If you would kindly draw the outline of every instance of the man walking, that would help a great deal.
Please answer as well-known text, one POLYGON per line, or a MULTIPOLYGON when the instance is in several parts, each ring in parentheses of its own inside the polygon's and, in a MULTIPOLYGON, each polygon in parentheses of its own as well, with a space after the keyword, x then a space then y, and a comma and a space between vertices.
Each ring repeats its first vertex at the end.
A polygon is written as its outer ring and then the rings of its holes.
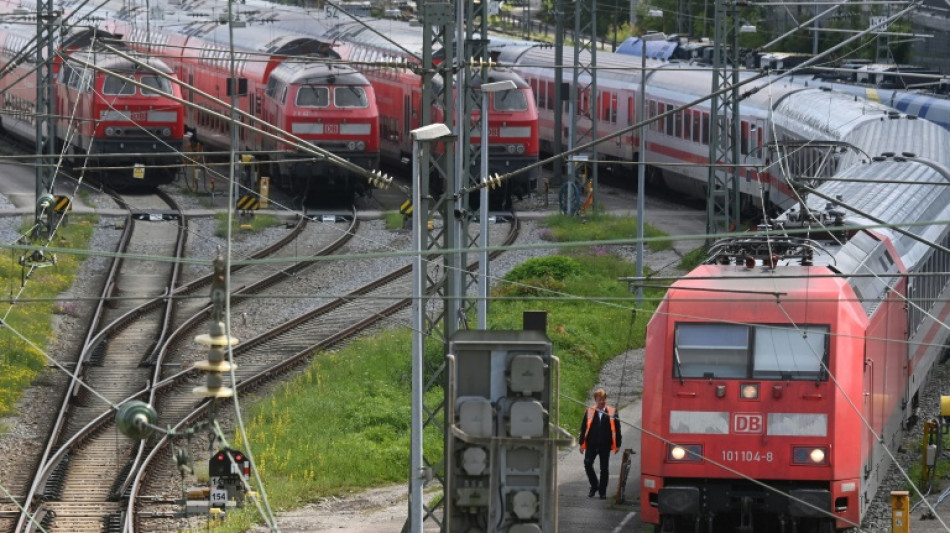
POLYGON ((584 467, 590 483, 589 498, 599 493, 600 499, 606 499, 606 493, 609 471, 609 458, 610 452, 617 453, 621 445, 621 429, 615 408, 606 406, 607 394, 604 389, 598 389, 592 394, 596 405, 587 409, 580 428, 579 436, 580 450, 584 455, 584 467), (600 474, 599 481, 593 467, 594 459, 600 456, 600 474))

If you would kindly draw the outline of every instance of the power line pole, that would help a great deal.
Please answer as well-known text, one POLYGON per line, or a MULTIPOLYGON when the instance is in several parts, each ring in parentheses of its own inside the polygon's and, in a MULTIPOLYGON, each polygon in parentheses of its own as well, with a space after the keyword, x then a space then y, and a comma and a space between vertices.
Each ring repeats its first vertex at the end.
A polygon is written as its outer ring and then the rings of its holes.
MULTIPOLYGON (((571 132, 569 149, 595 141, 598 137, 599 100, 597 89, 597 25, 596 21, 597 7, 597 0, 588 2, 575 2, 574 55, 574 68, 569 103, 571 119, 569 126, 571 132)), ((577 214, 581 199, 574 196, 576 192, 583 197, 586 178, 592 181, 592 194, 596 195, 597 181, 597 146, 593 145, 590 153, 573 155, 574 163, 569 165, 570 182, 577 185, 576 189, 569 184, 561 210, 570 215, 577 214)))
MULTIPOLYGON (((472 118, 473 110, 480 107, 481 94, 474 89, 475 68, 482 82, 486 82, 489 59, 487 46, 488 2, 471 3, 455 0, 419 3, 419 12, 423 27, 422 90, 421 127, 416 132, 434 123, 433 109, 442 109, 442 122, 455 134, 454 139, 443 138, 444 150, 427 148, 414 150, 418 201, 414 201, 414 231, 419 232, 418 248, 427 252, 418 264, 413 297, 416 302, 414 321, 416 329, 413 345, 414 367, 414 388, 423 387, 424 391, 414 390, 413 423, 413 458, 422 456, 422 435, 425 427, 435 424, 444 432, 447 425, 444 396, 440 405, 424 406, 414 400, 425 397, 425 391, 445 385, 445 365, 423 377, 422 363, 426 338, 432 336, 439 338, 447 350, 449 340, 461 329, 468 329, 468 314, 474 314, 476 300, 468 295, 477 284, 478 276, 467 271, 467 247, 478 245, 479 235, 470 235, 469 226, 473 215, 467 194, 457 194, 462 190, 480 184, 481 143, 470 143, 471 132, 481 130, 481 121, 489 118, 480 114, 477 121, 472 118), (434 61, 435 51, 443 51, 441 64, 434 61), (429 194, 433 190, 442 191, 437 198, 429 194), (441 302, 429 308, 433 299, 441 302), (440 250, 451 251, 444 254, 433 253, 440 250)), ((426 507, 421 501, 410 501, 409 531, 421 533, 423 522, 430 520, 438 522, 443 532, 448 525, 444 514, 440 523, 436 512, 445 509, 446 494, 441 499, 426 507)), ((411 498, 421 499, 421 478, 431 478, 446 487, 445 460, 436 461, 422 457, 422 462, 410 474, 411 498)))
POLYGON ((710 110, 709 162, 707 189, 707 208, 706 227, 707 235, 735 230, 739 225, 739 173, 737 165, 739 161, 739 137, 738 46, 739 20, 733 0, 715 0, 714 55, 710 110), (731 91, 721 92, 732 86, 731 91))
POLYGON ((35 173, 35 191, 37 202, 33 238, 41 238, 40 231, 44 233, 43 238, 47 238, 52 228, 48 227, 48 213, 42 213, 46 209, 52 209, 52 205, 45 208, 38 207, 43 196, 52 194, 52 188, 56 170, 55 146, 56 130, 54 106, 54 75, 53 71, 55 30, 59 25, 60 19, 59 15, 53 8, 53 0, 37 0, 37 16, 36 21, 37 37, 36 60, 38 67, 36 93, 36 147, 37 163, 35 173))

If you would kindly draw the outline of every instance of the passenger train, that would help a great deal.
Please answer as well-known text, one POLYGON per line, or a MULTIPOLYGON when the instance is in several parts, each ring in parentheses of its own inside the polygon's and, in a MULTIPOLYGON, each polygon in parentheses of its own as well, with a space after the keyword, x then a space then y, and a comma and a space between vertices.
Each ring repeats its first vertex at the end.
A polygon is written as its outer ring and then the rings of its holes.
MULTIPOLYGON (((381 157, 390 164, 401 165, 411 159, 412 149, 411 131, 423 125, 421 108, 422 76, 417 72, 422 60, 423 30, 421 26, 404 21, 361 18, 357 22, 345 15, 328 16, 325 11, 310 11, 286 5, 252 0, 240 4, 247 21, 266 20, 267 24, 281 30, 306 34, 332 47, 341 57, 365 74, 375 89, 380 116, 380 141, 381 157), (385 67, 386 62, 405 66, 400 68, 385 67)), ((473 82, 476 92, 483 82, 511 80, 516 84, 516 90, 492 94, 489 98, 488 122, 489 174, 514 172, 538 162, 538 114, 530 87, 516 74, 509 70, 495 68, 488 71, 485 81, 476 76, 473 82)), ((490 201, 494 209, 510 209, 512 195, 519 196, 526 194, 539 173, 536 169, 518 175, 503 187, 492 191, 490 201)), ((174 7, 180 11, 206 12, 213 5, 206 0, 185 1, 174 7)), ((443 121, 447 113, 438 104, 431 111, 432 121, 443 121)), ((472 175, 481 175, 480 161, 471 161, 472 175)), ((481 131, 471 131, 471 143, 481 143, 481 131)), ((444 82, 437 75, 433 81, 437 91, 444 82)), ((476 108, 472 117, 480 116, 476 108)))
POLYGON ((238 150, 260 153, 268 166, 265 170, 273 182, 301 197, 319 201, 350 201, 357 194, 364 194, 371 188, 368 179, 325 159, 297 149, 298 139, 329 152, 369 171, 376 170, 379 160, 379 116, 373 87, 361 73, 339 62, 331 50, 309 37, 259 24, 238 25, 230 29, 214 20, 189 17, 183 12, 174 12, 148 24, 134 17, 110 21, 117 32, 125 33, 139 50, 163 58, 185 82, 198 90, 184 89, 185 99, 196 105, 186 111, 186 122, 203 144, 225 150, 232 146, 229 114, 232 36, 235 53, 234 69, 239 80, 235 106, 256 118, 250 125, 277 134, 278 139, 242 126, 237 135, 238 150))
POLYGON ((671 286, 647 328, 644 380, 655 388, 643 398, 640 495, 642 518, 660 531, 831 531, 860 525, 892 460, 885 448, 897 450, 902 428, 913 421, 919 393, 939 356, 947 349, 950 311, 950 188, 950 157, 946 152, 950 134, 932 123, 903 116, 879 122, 873 133, 879 153, 894 149, 867 161, 856 151, 844 156, 834 177, 817 187, 802 203, 751 234, 716 242, 708 261, 671 286))
MULTIPOLYGON (((383 154, 394 161, 408 158, 412 148, 409 132, 421 125, 422 76, 409 69, 396 70, 380 68, 372 64, 388 61, 401 61, 420 67, 423 47, 423 27, 400 21, 367 19, 329 25, 320 38, 336 44, 343 58, 353 61, 372 81, 379 97, 381 118, 383 122, 383 154)), ((488 174, 511 173, 536 163, 539 157, 538 133, 538 112, 529 86, 522 78, 508 69, 490 69, 484 80, 478 75, 473 80, 473 89, 478 91, 482 84, 509 80, 515 84, 516 90, 492 93, 489 98, 488 121, 488 174)), ((508 187, 494 192, 491 202, 494 208, 510 209, 510 196, 524 196, 539 173, 534 170, 504 184, 508 187)), ((472 143, 481 143, 481 132, 472 130, 470 139, 472 143)), ((480 161, 472 160, 472 175, 480 175, 480 161)), ((447 113, 437 108, 432 115, 441 118, 447 113)), ((442 78, 438 76, 433 81, 441 90, 442 78)), ((478 116, 481 111, 475 110, 472 115, 478 116)))
MULTIPOLYGON (((648 326, 643 381, 654 386, 643 398, 640 495, 642 520, 660 531, 831 531, 860 525, 892 461, 884 448, 897 449, 902 428, 913 420, 919 392, 950 337, 950 274, 950 191, 944 186, 950 179, 950 133, 933 122, 825 88, 808 87, 744 71, 740 108, 741 189, 745 203, 770 208, 763 230, 715 243, 708 262, 673 284, 648 326)), ((648 120, 645 160, 657 168, 652 180, 700 196, 706 191, 709 125, 710 70, 692 65, 648 60, 645 98, 648 120)), ((599 147, 600 154, 626 161, 637 159, 638 132, 625 130, 636 123, 642 59, 598 52, 597 95, 578 94, 579 107, 598 118, 600 135, 619 134, 599 147)), ((553 141, 553 49, 496 40, 497 60, 523 76, 537 94, 543 143, 553 141)))
MULTIPOLYGON (((850 94, 883 104, 903 113, 913 114, 936 123, 950 130, 950 98, 947 93, 949 83, 946 77, 927 76, 912 67, 902 71, 893 65, 856 63, 842 65, 846 71, 853 70, 851 75, 830 76, 824 73, 804 72, 790 77, 789 82, 808 87, 828 87, 835 91, 850 94), (929 86, 935 90, 912 89, 904 87, 914 82, 929 86)), ((647 41, 647 57, 663 56, 673 61, 695 62, 708 64, 709 51, 694 57, 689 44, 678 43, 672 37, 665 40, 647 41)), ((755 61, 754 69, 780 72, 798 65, 812 58, 813 54, 770 52, 751 56, 755 61)), ((617 53, 639 57, 642 48, 638 38, 630 37, 618 46, 617 53)), ((713 43, 706 42, 699 45, 710 51, 713 43)))
MULTIPOLYGON (((182 97, 178 85, 166 78, 139 67, 135 60, 171 77, 173 71, 159 59, 133 53, 116 34, 83 28, 71 30, 62 35, 55 47, 53 100, 56 152, 69 157, 65 166, 77 176, 83 174, 114 187, 139 186, 147 187, 170 183, 177 175, 184 134, 182 104, 174 99, 182 97), (133 54, 135 61, 123 58, 120 54, 133 54), (110 51, 108 46, 122 51, 118 54, 110 51)), ((36 142, 36 108, 37 67, 35 51, 35 22, 0 24, 0 61, 3 65, 0 81, 4 112, 0 124, 4 131, 29 142, 36 142)))
MULTIPOLYGON (((855 151, 869 159, 877 148, 867 134, 877 123, 903 116, 888 107, 872 102, 856 102, 854 97, 827 89, 808 88, 745 70, 740 75, 739 180, 743 208, 767 209, 778 213, 798 202, 788 183, 788 177, 817 179, 835 174, 839 169, 835 151, 855 151)), ((711 68, 646 59, 645 119, 652 120, 644 132, 645 137, 648 186, 662 185, 691 196, 705 198, 709 164, 711 68)), ((641 58, 599 51, 597 55, 597 95, 580 94, 574 118, 562 105, 563 125, 575 120, 583 127, 590 127, 590 117, 597 116, 599 137, 613 137, 597 146, 600 160, 635 161, 639 159, 639 130, 630 127, 638 123, 637 108, 641 82, 641 58)), ((555 141, 554 114, 558 107, 554 101, 554 49, 492 38, 491 46, 500 65, 508 65, 528 82, 537 97, 541 145, 551 147, 555 141)), ((568 132, 566 127, 561 133, 562 146, 567 146, 568 132)), ((572 57, 573 49, 564 49, 564 57, 572 57)))

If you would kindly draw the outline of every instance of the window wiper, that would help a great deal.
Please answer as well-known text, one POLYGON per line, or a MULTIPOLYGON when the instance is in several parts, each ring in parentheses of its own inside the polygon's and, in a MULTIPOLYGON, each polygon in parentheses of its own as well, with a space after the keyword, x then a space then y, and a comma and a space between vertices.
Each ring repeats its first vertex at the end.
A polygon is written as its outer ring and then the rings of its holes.
POLYGON ((674 347, 674 365, 675 373, 674 377, 678 378, 681 385, 685 384, 681 369, 681 364, 679 355, 678 348, 674 347))

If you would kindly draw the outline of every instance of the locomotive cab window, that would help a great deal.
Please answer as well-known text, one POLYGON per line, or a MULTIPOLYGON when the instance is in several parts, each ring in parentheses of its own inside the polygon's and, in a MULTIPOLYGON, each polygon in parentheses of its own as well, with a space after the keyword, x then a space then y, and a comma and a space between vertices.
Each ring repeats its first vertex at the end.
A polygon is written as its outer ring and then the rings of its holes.
POLYGON ((828 346, 829 328, 825 326, 801 326, 797 328, 777 325, 747 325, 704 323, 681 323, 676 326, 673 369, 673 376, 677 378, 723 378, 777 380, 827 380, 827 374, 824 369, 828 362, 828 346))
POLYGON ((110 95, 131 95, 135 94, 136 86, 129 82, 129 78, 111 75, 107 75, 103 85, 103 93, 110 95))
POLYGON ((166 93, 172 93, 172 88, 171 83, 166 79, 158 76, 150 75, 142 75, 140 81, 142 84, 154 90, 142 88, 141 91, 144 96, 161 96, 155 91, 160 91, 166 93))
POLYGON ((334 88, 334 102, 336 107, 341 108, 367 108, 369 104, 367 95, 363 87, 355 86, 340 86, 334 88))
POLYGON ((527 100, 523 92, 519 90, 500 91, 492 95, 492 108, 496 111, 525 111, 528 109, 527 100))
POLYGON ((329 88, 325 87, 305 86, 301 86, 297 92, 296 105, 300 107, 329 107, 329 88))

